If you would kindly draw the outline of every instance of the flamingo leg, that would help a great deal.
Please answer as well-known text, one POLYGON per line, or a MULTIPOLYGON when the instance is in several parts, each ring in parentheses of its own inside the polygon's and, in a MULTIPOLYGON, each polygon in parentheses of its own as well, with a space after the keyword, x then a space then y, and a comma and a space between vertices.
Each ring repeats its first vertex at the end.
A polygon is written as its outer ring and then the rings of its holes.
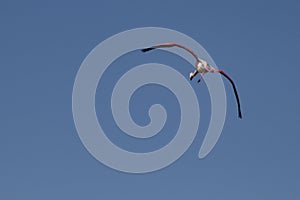
POLYGON ((204 73, 201 73, 200 76, 201 77, 197 80, 197 84, 198 83, 202 82, 200 81, 204 79, 203 78, 204 73))

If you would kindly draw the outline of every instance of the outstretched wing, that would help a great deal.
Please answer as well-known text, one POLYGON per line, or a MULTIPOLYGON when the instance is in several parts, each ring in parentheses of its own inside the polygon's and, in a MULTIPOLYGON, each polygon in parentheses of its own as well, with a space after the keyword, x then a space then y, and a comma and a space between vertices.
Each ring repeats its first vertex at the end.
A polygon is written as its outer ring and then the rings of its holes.
POLYGON ((173 43, 166 43, 157 45, 147 48, 140 50, 143 52, 145 52, 153 50, 159 48, 164 48, 173 47, 175 46, 183 49, 187 51, 191 54, 193 55, 193 57, 198 61, 196 62, 200 62, 200 60, 196 54, 190 49, 182 45, 175 43, 171 42, 173 43))
POLYGON ((232 85, 235 95, 238 107, 238 117, 241 118, 242 118, 240 103, 238 93, 235 85, 233 80, 224 72, 221 70, 217 70, 217 71, 228 79, 232 85))

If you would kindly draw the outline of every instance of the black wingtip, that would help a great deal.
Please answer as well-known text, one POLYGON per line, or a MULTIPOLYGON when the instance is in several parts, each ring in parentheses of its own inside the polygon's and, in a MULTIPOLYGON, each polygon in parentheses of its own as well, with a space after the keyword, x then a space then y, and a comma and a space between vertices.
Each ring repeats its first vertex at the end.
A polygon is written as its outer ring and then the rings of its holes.
POLYGON ((239 110, 238 116, 241 120, 242 119, 242 115, 240 111, 239 110))
POLYGON ((151 48, 147 48, 140 50, 143 52, 147 52, 152 50, 156 48, 153 47, 149 47, 151 48))

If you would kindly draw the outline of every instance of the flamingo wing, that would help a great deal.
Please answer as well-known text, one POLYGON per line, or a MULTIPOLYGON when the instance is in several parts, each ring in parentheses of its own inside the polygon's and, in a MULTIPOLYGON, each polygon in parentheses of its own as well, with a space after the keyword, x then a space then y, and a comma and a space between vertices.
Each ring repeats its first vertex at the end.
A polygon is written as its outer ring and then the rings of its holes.
POLYGON ((140 50, 143 52, 145 52, 153 50, 159 48, 166 48, 173 47, 175 46, 183 49, 187 51, 191 54, 193 55, 193 57, 198 61, 196 62, 200 62, 200 60, 196 54, 190 49, 182 45, 175 43, 171 42, 173 43, 166 43, 157 45, 147 48, 140 50))
POLYGON ((238 107, 238 117, 241 118, 242 118, 242 116, 240 102, 237 90, 234 82, 224 71, 220 70, 218 70, 218 72, 228 79, 232 85, 236 99, 238 107))

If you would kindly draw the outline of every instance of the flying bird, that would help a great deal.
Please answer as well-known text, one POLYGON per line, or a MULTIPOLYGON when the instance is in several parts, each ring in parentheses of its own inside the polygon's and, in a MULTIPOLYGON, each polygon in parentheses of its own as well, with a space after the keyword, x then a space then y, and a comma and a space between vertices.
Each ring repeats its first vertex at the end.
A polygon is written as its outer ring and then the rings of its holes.
POLYGON ((143 52, 147 52, 158 48, 162 48, 177 47, 181 48, 187 51, 191 54, 193 55, 193 56, 196 60, 196 62, 194 66, 196 68, 195 71, 190 73, 189 76, 190 80, 192 80, 199 72, 200 76, 200 77, 197 82, 199 83, 205 73, 209 72, 214 73, 212 72, 217 72, 221 74, 230 81, 231 84, 233 88, 238 107, 238 117, 241 118, 242 118, 241 108, 238 94, 234 81, 223 71, 219 69, 211 67, 207 62, 201 59, 190 49, 182 45, 175 43, 171 42, 173 43, 168 43, 156 45, 151 47, 142 49, 141 51, 143 52))

